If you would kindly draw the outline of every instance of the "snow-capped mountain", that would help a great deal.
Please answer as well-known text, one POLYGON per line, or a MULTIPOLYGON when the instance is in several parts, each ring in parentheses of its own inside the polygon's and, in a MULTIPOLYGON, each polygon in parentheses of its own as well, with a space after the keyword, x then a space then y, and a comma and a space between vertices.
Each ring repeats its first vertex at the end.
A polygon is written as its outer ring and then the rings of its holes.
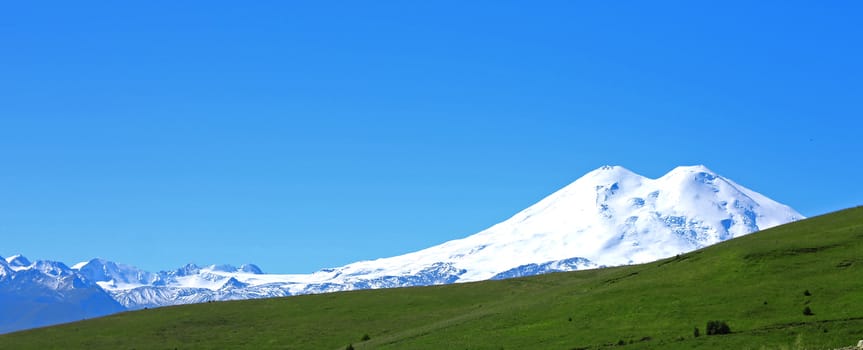
POLYGON ((102 259, 97 258, 89 261, 76 264, 72 266, 80 275, 89 281, 93 281, 103 288, 134 288, 143 285, 155 283, 159 281, 159 276, 155 274, 141 270, 131 266, 116 263, 102 259))
POLYGON ((22 329, 31 328, 101 316, 126 310, 100 287, 87 281, 75 271, 60 262, 42 261, 31 262, 22 256, 17 255, 6 259, 0 258, 0 308, 3 312, 3 316, 0 320, 0 333, 22 329))
POLYGON ((645 262, 689 251, 759 230, 803 218, 799 213, 714 173, 703 166, 678 167, 658 179, 649 179, 618 166, 605 166, 593 171, 509 219, 474 235, 401 256, 359 262, 306 275, 264 275, 256 268, 252 270, 213 266, 201 268, 193 265, 141 279, 142 272, 133 269, 124 276, 98 278, 89 276, 126 307, 135 308, 214 300, 292 295, 346 290, 439 284, 521 276, 541 273, 645 262))
POLYGON ((60 277, 71 273, 87 286, 97 286, 128 309, 210 301, 271 297, 348 290, 441 284, 516 277, 551 272, 646 262, 690 251, 756 231, 804 218, 794 210, 716 174, 703 166, 678 167, 658 179, 649 179, 618 166, 605 166, 595 170, 508 219, 476 234, 404 255, 354 263, 309 274, 265 274, 256 266, 213 265, 202 267, 190 264, 175 270, 150 273, 131 266, 95 259, 57 270, 18 256, 0 262, 0 285, 11 275, 30 269, 42 271, 43 275, 60 277))
POLYGON ((74 266, 81 271, 87 271, 93 280, 123 305, 130 309, 223 300, 232 300, 291 295, 283 291, 261 293, 252 289, 249 283, 239 281, 237 277, 247 281, 256 281, 256 276, 275 276, 273 275, 264 275, 260 268, 252 264, 248 264, 237 267, 229 265, 213 265, 202 267, 193 264, 189 264, 177 269, 153 274, 125 265, 119 265, 100 259, 95 259, 74 266))
POLYGON ((401 256, 354 263, 338 268, 319 271, 303 278, 293 277, 292 281, 311 286, 328 285, 378 288, 400 285, 429 284, 474 281, 499 277, 646 262, 689 251, 756 231, 803 218, 798 212, 716 174, 703 166, 678 167, 658 179, 649 179, 618 166, 604 166, 588 174, 507 220, 474 235, 401 256))

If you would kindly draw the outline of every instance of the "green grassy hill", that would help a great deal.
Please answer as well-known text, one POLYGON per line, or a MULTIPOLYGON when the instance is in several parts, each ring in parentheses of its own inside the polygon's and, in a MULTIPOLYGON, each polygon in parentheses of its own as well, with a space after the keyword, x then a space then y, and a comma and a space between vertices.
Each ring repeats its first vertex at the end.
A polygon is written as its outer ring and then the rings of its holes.
POLYGON ((92 320, 0 336, 0 349, 78 349, 164 349, 209 348, 344 349, 350 343, 357 349, 707 349, 831 349, 855 344, 863 335, 863 206, 771 229, 680 256, 648 264, 504 280, 442 286, 361 291, 260 300, 211 303, 129 312, 92 320), (710 320, 727 321, 732 334, 706 336, 705 324, 710 320), (694 328, 698 327, 702 336, 694 337, 694 328), (814 314, 804 315, 805 306, 814 314))

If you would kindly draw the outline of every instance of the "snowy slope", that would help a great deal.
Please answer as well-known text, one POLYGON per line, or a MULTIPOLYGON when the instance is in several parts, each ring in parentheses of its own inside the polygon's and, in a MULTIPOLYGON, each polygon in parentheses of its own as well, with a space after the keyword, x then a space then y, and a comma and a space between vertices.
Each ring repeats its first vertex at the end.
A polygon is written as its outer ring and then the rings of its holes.
MULTIPOLYGON (((82 281, 99 286, 125 307, 131 309, 197 302, 270 297, 349 290, 441 284, 516 277, 558 271, 565 271, 646 262, 693 250, 756 231, 804 218, 794 210, 746 188, 699 165, 676 168, 660 178, 649 179, 618 166, 605 166, 595 170, 508 219, 476 234, 404 255, 354 263, 336 268, 324 269, 311 274, 263 274, 257 266, 212 265, 203 267, 190 264, 175 270, 154 273, 100 259, 80 263, 71 267, 82 281)), ((8 274, 31 264, 24 257, 17 256, 0 263, 0 282, 8 274)))
POLYGON ((618 166, 605 166, 589 173, 578 180, 501 223, 474 235, 402 256, 355 263, 336 269, 340 273, 333 281, 346 282, 360 277, 366 279, 395 275, 413 275, 435 264, 443 264, 457 271, 466 270, 458 275, 458 282, 484 280, 504 271, 530 264, 563 260, 577 257, 589 260, 585 267, 600 265, 606 266, 646 262, 699 248, 756 231, 803 218, 799 213, 718 175, 703 166, 678 167, 659 179, 649 179, 618 166))

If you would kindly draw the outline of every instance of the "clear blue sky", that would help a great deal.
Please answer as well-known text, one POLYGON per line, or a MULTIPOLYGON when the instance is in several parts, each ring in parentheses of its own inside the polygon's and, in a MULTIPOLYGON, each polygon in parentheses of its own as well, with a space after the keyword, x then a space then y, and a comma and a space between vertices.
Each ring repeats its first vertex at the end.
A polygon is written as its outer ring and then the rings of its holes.
POLYGON ((472 234, 506 218, 605 163, 619 165, 655 178, 678 165, 700 164, 810 216, 863 203, 863 87, 863 12, 858 1, 657 2, 602 1, 520 2, 500 1, 230 2, 204 1, 86 2, 13 2, 0 5, 0 254, 75 262, 98 256, 151 270, 170 269, 185 263, 257 263, 267 272, 307 272, 360 260, 400 254, 472 234))

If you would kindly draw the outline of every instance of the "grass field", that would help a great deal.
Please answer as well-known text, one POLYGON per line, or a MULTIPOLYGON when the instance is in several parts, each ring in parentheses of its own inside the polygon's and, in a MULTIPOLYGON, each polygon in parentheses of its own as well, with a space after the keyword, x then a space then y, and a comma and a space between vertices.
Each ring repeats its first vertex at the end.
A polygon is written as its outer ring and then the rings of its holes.
POLYGON ((863 206, 774 228, 680 256, 648 264, 565 273, 559 273, 516 279, 427 287, 360 291, 259 300, 210 303, 129 312, 102 318, 0 336, 0 349, 170 349, 205 348, 344 349, 351 343, 355 349, 831 349, 853 345, 863 337, 863 206), (706 336, 705 324, 711 320, 723 320, 731 327, 731 334, 706 336), (694 328, 698 327, 702 336, 694 338, 694 328), (803 315, 808 306, 813 315, 803 315))

